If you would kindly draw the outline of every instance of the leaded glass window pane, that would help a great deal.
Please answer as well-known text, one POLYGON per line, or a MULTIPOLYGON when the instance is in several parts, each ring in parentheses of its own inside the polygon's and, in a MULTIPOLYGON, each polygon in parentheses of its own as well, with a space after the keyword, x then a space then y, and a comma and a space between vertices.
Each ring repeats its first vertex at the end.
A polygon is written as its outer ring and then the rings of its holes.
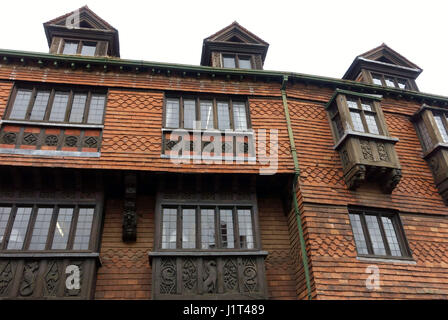
POLYGON ((230 123, 229 104, 226 102, 219 102, 217 103, 218 113, 218 127, 221 131, 222 130, 230 129, 230 123))
POLYGON ((234 230, 233 223, 233 211, 230 209, 221 209, 220 212, 220 224, 221 240, 221 244, 223 248, 234 248, 235 244, 234 230))
POLYGON ((84 112, 87 99, 87 94, 75 94, 73 98, 73 102, 72 106, 69 120, 70 122, 81 123, 83 120, 84 112))
POLYGON ((0 209, 0 247, 3 240, 4 235, 10 216, 11 211, 11 207, 7 207, 1 206, 0 209))
POLYGON ((89 250, 90 238, 94 214, 94 208, 79 208, 79 212, 74 241, 73 248, 75 250, 89 250))
POLYGON ((340 119, 339 115, 336 115, 333 119, 334 126, 336 130, 337 136, 338 139, 342 137, 344 133, 344 131, 341 120, 340 119))
POLYGON ((382 85, 382 83, 381 76, 373 75, 372 78, 374 84, 378 85, 382 85))
POLYGON ((11 231, 7 248, 9 250, 22 250, 24 242, 32 210, 32 207, 18 207, 17 210, 12 229, 11 231))
POLYGON ((38 208, 36 220, 33 229, 31 241, 29 246, 29 250, 44 250, 46 246, 48 235, 51 220, 53 213, 54 208, 38 208))
POLYGON ((407 81, 403 79, 399 79, 397 80, 398 86, 401 89, 406 89, 407 87, 407 81))
POLYGON ((353 124, 353 128, 355 131, 364 132, 365 132, 364 127, 362 122, 360 113, 355 111, 352 111, 350 112, 353 124))
POLYGON ((69 93, 67 92, 56 92, 54 98, 49 120, 52 121, 64 121, 69 97, 69 93))
POLYGON ((375 117, 374 115, 370 114, 365 114, 366 121, 368 128, 369 132, 375 134, 379 134, 379 132, 375 117))
POLYGON ((427 150, 433 145, 431 137, 430 137, 427 129, 425 124, 423 120, 419 122, 418 121, 418 126, 422 141, 424 150, 426 151, 427 150))
POLYGON ((367 215, 366 214, 365 218, 370 237, 370 240, 372 244, 373 249, 373 253, 376 255, 386 255, 386 252, 383 240, 378 222, 377 216, 367 215))
POLYGON ((444 143, 448 142, 448 134, 446 130, 444 124, 443 126, 443 121, 440 115, 434 115, 434 118, 436 122, 438 128, 443 140, 444 143))
POLYGON ((171 208, 164 208, 162 214, 163 214, 162 219, 162 249, 176 249, 177 229, 177 209, 171 208))
POLYGON ((74 208, 60 208, 59 211, 53 238, 52 249, 63 250, 67 249, 67 247, 69 236, 72 219, 74 208))
POLYGON ((165 114, 166 120, 166 127, 169 128, 179 128, 179 99, 167 99, 166 104, 166 116, 165 114))
POLYGON ((361 220, 361 218, 359 214, 351 214, 349 215, 352 227, 358 254, 368 254, 367 244, 366 241, 362 227, 361 220))
POLYGON ((239 236, 241 248, 253 249, 255 244, 253 232, 253 228, 251 210, 247 209, 237 209, 238 215, 239 236))
POLYGON ((372 105, 369 103, 363 101, 362 103, 361 101, 361 106, 363 110, 368 111, 373 111, 372 105))
POLYGON ((383 226, 386 236, 390 251, 392 256, 401 256, 402 254, 399 244, 397 236, 393 223, 392 219, 389 217, 384 217, 384 216, 380 219, 382 219, 383 226))
POLYGON ((184 102, 184 128, 187 129, 194 129, 194 124, 196 120, 196 105, 195 100, 185 99, 184 102))
POLYGON ((10 118, 15 119, 25 119, 32 93, 32 90, 28 90, 20 89, 17 92, 12 109, 10 116, 10 118))
POLYGON ((235 130, 245 130, 247 129, 247 125, 246 108, 245 104, 240 102, 234 102, 233 105, 234 122, 235 130))
POLYGON ((235 57, 233 56, 223 56, 223 67, 226 68, 236 68, 235 59, 235 57))
POLYGON ((201 209, 201 249, 212 249, 216 248, 215 235, 215 213, 214 209, 201 209))
POLYGON ((358 105, 357 101, 352 100, 348 99, 347 100, 347 104, 349 108, 354 109, 359 109, 358 106, 358 105))
POLYGON ((64 45, 63 54, 66 54, 73 55, 77 54, 77 51, 79 43, 77 42, 72 42, 66 41, 64 45))
POLYGON ((32 110, 30 117, 30 120, 43 120, 44 118, 50 95, 50 91, 38 91, 36 96, 32 110))
POLYGON ((202 101, 200 102, 201 120, 201 125, 202 129, 213 129, 214 127, 213 105, 212 101, 202 101))
POLYGON ((97 95, 93 94, 91 98, 89 111, 88 118, 87 122, 91 124, 99 124, 103 123, 103 118, 105 103, 106 97, 103 95, 97 95))
POLYGON ((196 210, 194 209, 183 209, 182 212, 182 248, 196 248, 196 210))

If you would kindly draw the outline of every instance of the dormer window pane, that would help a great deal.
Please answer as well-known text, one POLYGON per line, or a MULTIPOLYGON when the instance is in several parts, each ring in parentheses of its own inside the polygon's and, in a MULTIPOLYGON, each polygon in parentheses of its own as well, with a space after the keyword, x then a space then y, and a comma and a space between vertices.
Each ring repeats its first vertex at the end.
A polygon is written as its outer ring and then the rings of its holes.
POLYGON ((233 56, 223 56, 223 64, 224 68, 236 68, 235 59, 235 57, 233 56))
POLYGON ((77 42, 65 42, 63 52, 63 54, 73 55, 77 54, 78 46, 79 43, 77 42))
POLYGON ((372 79, 374 84, 378 85, 382 85, 382 83, 381 76, 376 75, 372 75, 372 79))
POLYGON ((395 84, 394 79, 389 78, 385 78, 385 80, 386 86, 391 87, 395 87, 395 84))
POLYGON ((407 87, 407 81, 403 79, 399 79, 397 80, 398 86, 401 89, 406 89, 407 87))
POLYGON ((84 43, 84 41, 82 47, 81 51, 81 55, 86 56, 94 56, 96 51, 96 43, 84 43))
POLYGON ((246 69, 252 69, 251 61, 249 57, 239 57, 239 68, 246 69))

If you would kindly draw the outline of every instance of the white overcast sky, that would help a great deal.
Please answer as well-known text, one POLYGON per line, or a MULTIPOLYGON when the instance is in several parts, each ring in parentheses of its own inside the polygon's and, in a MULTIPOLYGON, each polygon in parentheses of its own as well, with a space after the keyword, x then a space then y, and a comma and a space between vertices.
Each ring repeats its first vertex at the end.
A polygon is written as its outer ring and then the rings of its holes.
POLYGON ((341 78, 356 56, 385 42, 389 46, 425 70, 416 81, 422 92, 448 96, 447 72, 448 68, 448 1, 427 0, 423 1, 381 0, 339 0, 327 1, 319 0, 297 1, 275 0, 193 0, 135 1, 89 0, 53 1, 49 0, 29 1, 14 0, 3 2, 0 14, 0 48, 30 51, 49 52, 42 23, 86 5, 119 31, 122 58, 140 60, 199 65, 203 39, 236 20, 243 26, 270 44, 264 67, 265 70, 288 71, 316 75, 341 78))

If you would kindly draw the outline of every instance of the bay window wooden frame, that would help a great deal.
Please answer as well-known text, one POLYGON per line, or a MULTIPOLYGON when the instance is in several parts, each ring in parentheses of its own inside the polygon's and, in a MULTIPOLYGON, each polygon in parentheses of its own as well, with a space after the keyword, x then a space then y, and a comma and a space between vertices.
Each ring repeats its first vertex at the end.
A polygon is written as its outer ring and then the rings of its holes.
POLYGON ((250 131, 252 127, 248 99, 240 98, 236 98, 225 96, 214 96, 180 95, 166 95, 164 99, 164 105, 162 119, 164 129, 176 129, 195 130, 190 128, 185 128, 184 123, 184 100, 195 100, 195 121, 201 121, 201 116, 200 101, 212 101, 213 109, 213 129, 209 129, 201 128, 201 130, 216 130, 225 131, 219 129, 218 116, 218 108, 217 106, 218 102, 228 102, 229 112, 230 129, 226 129, 238 132, 250 131), (179 104, 178 127, 166 127, 167 101, 169 99, 179 99, 179 104), (245 107, 246 121, 246 129, 235 129, 233 103, 243 103, 245 107))
POLYGON ((8 102, 4 119, 6 120, 23 121, 34 123, 42 123, 40 122, 53 123, 80 124, 90 125, 88 124, 100 125, 104 123, 107 103, 107 92, 104 90, 100 90, 83 87, 79 87, 73 88, 69 86, 50 86, 36 85, 16 84, 13 88, 8 102), (28 104, 26 113, 24 118, 22 119, 11 118, 11 114, 13 109, 16 97, 19 90, 31 90, 32 92, 30 100, 28 104), (63 121, 53 121, 49 120, 53 106, 54 99, 56 92, 64 92, 69 94, 65 113, 63 121), (48 91, 50 94, 45 110, 44 116, 42 120, 32 120, 30 119, 36 98, 39 91, 48 91), (89 123, 88 118, 90 110, 92 97, 94 95, 100 95, 104 96, 103 116, 100 122, 96 123, 89 123), (75 94, 86 94, 87 97, 84 109, 83 118, 83 122, 77 122, 69 121, 75 94))
MULTIPOLYGON (((409 247, 401 220, 398 212, 391 212, 369 208, 349 208, 349 215, 359 215, 363 234, 368 254, 360 254, 357 247, 358 256, 360 257, 381 258, 403 260, 413 260, 411 251, 409 247), (375 254, 374 251, 371 236, 367 226, 365 216, 372 216, 376 217, 380 231, 382 241, 386 255, 381 255, 375 254), (387 217, 391 219, 401 254, 401 256, 392 256, 389 243, 381 217, 387 217)), ((350 218, 351 229, 354 233, 354 227, 350 218)))
POLYGON ((102 201, 98 198, 100 201, 96 202, 88 201, 46 201, 35 199, 22 199, 15 201, 5 201, 0 199, 0 206, 5 207, 11 207, 7 224, 4 233, 2 242, 0 242, 0 253, 6 253, 8 254, 16 252, 27 253, 44 253, 67 252, 98 252, 100 230, 102 211, 102 201), (28 250, 32 237, 39 208, 53 208, 52 216, 50 221, 45 249, 39 250, 28 250), (91 227, 89 245, 88 249, 78 250, 74 250, 73 248, 79 216, 79 210, 83 208, 90 208, 94 209, 93 218, 91 227), (18 209, 23 207, 32 208, 23 244, 21 249, 7 249, 7 247, 18 209), (66 249, 51 249, 53 241, 55 230, 60 208, 74 208, 71 219, 70 230, 66 249))

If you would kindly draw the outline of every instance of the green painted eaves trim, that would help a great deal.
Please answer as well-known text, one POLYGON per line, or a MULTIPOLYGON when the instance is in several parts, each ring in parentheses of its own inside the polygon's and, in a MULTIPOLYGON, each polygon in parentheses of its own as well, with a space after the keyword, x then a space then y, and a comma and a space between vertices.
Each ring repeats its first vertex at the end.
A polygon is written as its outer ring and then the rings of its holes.
POLYGON ((0 49, 0 59, 4 57, 26 58, 71 63, 102 65, 118 66, 140 68, 150 68, 172 70, 194 73, 198 73, 222 75, 231 75, 265 78, 275 78, 281 84, 285 75, 289 77, 289 81, 299 81, 307 83, 330 86, 334 88, 343 88, 349 90, 358 90, 364 93, 390 95, 418 100, 425 100, 429 103, 441 103, 445 106, 448 105, 448 97, 420 92, 386 87, 335 78, 290 72, 263 70, 233 69, 181 64, 153 62, 141 60, 133 60, 109 57, 90 57, 59 55, 45 53, 0 49))

